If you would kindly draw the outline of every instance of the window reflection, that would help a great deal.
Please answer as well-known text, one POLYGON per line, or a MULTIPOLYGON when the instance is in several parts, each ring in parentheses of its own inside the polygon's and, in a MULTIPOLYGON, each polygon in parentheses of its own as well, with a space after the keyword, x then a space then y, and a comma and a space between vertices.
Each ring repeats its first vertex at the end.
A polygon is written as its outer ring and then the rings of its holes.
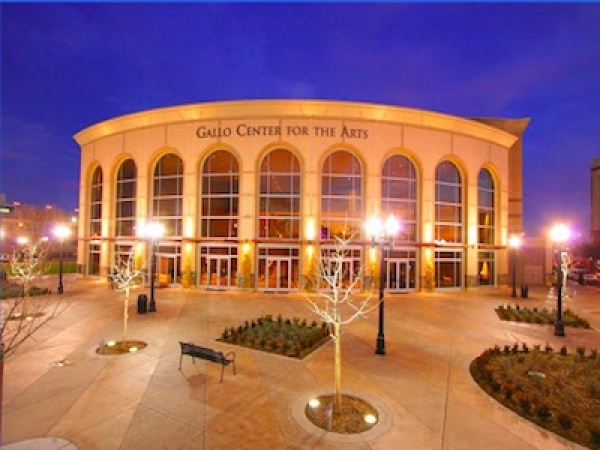
POLYGON ((116 224, 115 231, 115 236, 132 236, 135 234, 136 196, 136 181, 137 171, 135 163, 132 159, 126 159, 120 166, 117 175, 116 204, 116 215, 115 220, 116 224))
POLYGON ((182 234, 182 214, 183 192, 183 161, 176 155, 171 153, 165 155, 160 159, 155 167, 153 185, 153 198, 152 209, 153 215, 152 219, 163 224, 165 231, 165 236, 173 236, 180 237, 182 234))
POLYGON ((416 221, 417 199, 417 185, 416 172, 413 164, 406 156, 400 155, 394 155, 387 159, 384 164, 382 172, 381 185, 381 194, 382 202, 381 209, 382 217, 386 217, 393 213, 402 223, 401 235, 397 237, 402 240, 412 241, 416 241, 416 221))

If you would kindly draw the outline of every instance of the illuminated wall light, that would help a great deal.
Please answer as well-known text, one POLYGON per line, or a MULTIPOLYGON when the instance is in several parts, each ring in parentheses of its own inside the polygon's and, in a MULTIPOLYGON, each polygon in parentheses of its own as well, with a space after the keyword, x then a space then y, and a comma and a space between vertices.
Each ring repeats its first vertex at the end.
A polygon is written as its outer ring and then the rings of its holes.
POLYGON ((248 254, 250 250, 250 245, 248 241, 244 242, 244 243, 242 247, 242 250, 244 254, 248 254))
POLYGON ((477 242, 477 225, 469 225, 468 230, 468 245, 471 246, 475 246, 477 242))
POLYGON ((313 398, 309 400, 308 405, 312 408, 316 408, 320 406, 320 402, 319 399, 315 398, 313 398))
POLYGON ((141 218, 136 220, 136 236, 139 237, 145 237, 146 233, 145 235, 146 222, 144 218, 141 218))
POLYGON ((194 222, 193 218, 188 216, 185 220, 184 233, 184 237, 193 237, 194 235, 194 222))
POLYGON ((424 242, 433 242, 433 224, 430 222, 426 222, 424 225, 424 242))
POLYGON ((185 253, 190 254, 192 250, 192 244, 188 242, 188 243, 185 244, 184 249, 185 253))
POLYGON ((315 220, 314 217, 309 217, 306 219, 306 223, 305 236, 307 240, 312 240, 315 238, 316 232, 315 220))
POLYGON ((307 255, 310 261, 311 260, 312 260, 314 253, 314 246, 312 245, 308 245, 306 251, 307 251, 307 255))
POLYGON ((433 250, 430 248, 426 248, 425 251, 425 259, 430 262, 434 261, 433 260, 433 250))
POLYGON ((369 252, 369 256, 371 264, 372 263, 376 263, 377 261, 377 251, 375 247, 370 247, 369 252))

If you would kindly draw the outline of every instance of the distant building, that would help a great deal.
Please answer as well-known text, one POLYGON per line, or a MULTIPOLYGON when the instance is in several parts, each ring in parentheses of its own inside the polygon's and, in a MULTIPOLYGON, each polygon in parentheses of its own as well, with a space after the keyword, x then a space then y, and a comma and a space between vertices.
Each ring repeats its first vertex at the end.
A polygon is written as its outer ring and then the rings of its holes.
POLYGON ((116 257, 127 255, 133 247, 147 261, 151 248, 156 248, 158 277, 171 285, 189 284, 207 289, 251 288, 259 291, 286 292, 308 289, 318 261, 327 263, 336 236, 355 236, 344 267, 350 279, 363 266, 371 278, 381 270, 364 225, 369 216, 394 214, 403 225, 385 259, 386 288, 391 292, 417 291, 425 288, 446 289, 507 285, 509 268, 506 248, 509 234, 522 232, 522 137, 530 119, 463 118, 435 112, 377 104, 306 100, 255 100, 185 105, 139 112, 107 120, 80 131, 74 137, 81 148, 79 261, 84 275, 105 276, 116 257), (144 229, 149 222, 161 222, 166 232, 152 247, 144 229))
POLYGON ((600 155, 591 162, 591 238, 594 243, 600 243, 600 155))

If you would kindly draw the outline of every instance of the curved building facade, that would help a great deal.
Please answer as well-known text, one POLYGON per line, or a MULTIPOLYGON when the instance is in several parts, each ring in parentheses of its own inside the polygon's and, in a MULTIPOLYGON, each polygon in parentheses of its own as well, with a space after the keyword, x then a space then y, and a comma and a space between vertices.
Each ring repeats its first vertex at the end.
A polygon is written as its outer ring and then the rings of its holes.
POLYGON ((507 244, 508 234, 522 232, 521 137, 529 119, 467 119, 428 111, 375 104, 308 100, 255 100, 184 105, 140 112, 107 120, 80 131, 75 138, 81 148, 79 263, 84 275, 105 277, 116 258, 135 252, 143 262, 155 253, 158 278, 162 284, 226 290, 244 289, 285 292, 313 289, 318 265, 327 262, 338 236, 353 237, 345 262, 348 282, 364 268, 363 289, 380 273, 379 252, 385 249, 383 263, 385 286, 389 293, 428 289, 459 289, 506 284, 508 271, 507 244), (365 227, 367 218, 392 214, 401 222, 400 232, 390 240, 372 242, 365 227), (165 234, 151 241, 146 231, 149 223, 160 222, 165 234))

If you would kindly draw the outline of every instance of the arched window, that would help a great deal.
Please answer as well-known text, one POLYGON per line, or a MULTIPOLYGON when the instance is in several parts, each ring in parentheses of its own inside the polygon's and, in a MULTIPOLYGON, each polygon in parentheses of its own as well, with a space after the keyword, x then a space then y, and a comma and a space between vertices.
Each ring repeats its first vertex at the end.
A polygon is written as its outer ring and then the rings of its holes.
MULTIPOLYGON (((483 246, 487 245, 492 246, 495 242, 495 226, 496 222, 495 209, 495 188, 494 181, 491 174, 486 168, 480 170, 478 177, 478 243, 483 246)), ((485 249, 481 249, 478 253, 478 285, 491 285, 495 284, 495 252, 492 247, 485 249)))
POLYGON ((462 287, 462 268, 463 250, 452 246, 452 244, 462 244, 463 237, 462 180, 457 167, 449 161, 444 161, 437 166, 435 180, 435 238, 437 245, 435 253, 435 275, 436 287, 462 287))
POLYGON ((453 163, 445 161, 438 165, 436 169, 435 194, 435 239, 439 241, 443 241, 447 243, 458 243, 462 242, 462 183, 459 171, 453 163))
POLYGON ((159 222, 164 226, 165 232, 165 236, 177 237, 181 237, 182 233, 182 215, 183 193, 183 161, 176 155, 171 153, 163 156, 158 162, 155 168, 153 182, 152 220, 159 222))
POLYGON ((486 169, 481 169, 478 178, 478 242, 481 244, 494 244, 495 210, 495 201, 494 203, 495 193, 494 182, 490 172, 486 169))
POLYGON ((135 163, 132 159, 126 159, 120 166, 117 174, 116 197, 115 230, 115 236, 135 236, 136 203, 137 171, 135 163))
POLYGON ((361 224, 363 220, 362 175, 362 168, 358 159, 348 151, 338 150, 328 155, 323 164, 321 175, 321 239, 329 239, 335 236, 342 236, 349 237, 353 235, 360 236, 361 224))
POLYGON ((90 210, 89 233, 91 237, 97 236, 101 236, 102 203, 103 187, 102 185, 103 181, 102 169, 98 166, 94 171, 92 176, 90 194, 90 210))
POLYGON ((238 236, 239 179, 240 179, 238 159, 231 152, 224 150, 217 150, 209 155, 204 162, 202 171, 201 206, 202 221, 201 232, 201 237, 217 237, 234 238, 238 236))
MULTIPOLYGON (((90 189, 89 224, 89 233, 90 237, 101 237, 102 233, 102 207, 103 185, 103 178, 102 169, 98 166, 94 171, 92 175, 90 189)), ((87 271, 89 275, 100 275, 100 266, 101 246, 98 241, 92 241, 89 243, 88 260, 88 264, 87 271)))
POLYGON ((260 184, 259 207, 259 234, 261 238, 272 239, 299 239, 301 181, 300 166, 298 159, 293 153, 285 149, 276 149, 266 154, 261 163, 259 179, 260 184))
POLYGON ((392 213, 401 221, 402 227, 399 239, 414 242, 416 241, 417 195, 417 181, 415 168, 413 164, 406 156, 400 155, 395 155, 390 157, 385 161, 382 172, 381 185, 381 217, 386 218, 392 213))

